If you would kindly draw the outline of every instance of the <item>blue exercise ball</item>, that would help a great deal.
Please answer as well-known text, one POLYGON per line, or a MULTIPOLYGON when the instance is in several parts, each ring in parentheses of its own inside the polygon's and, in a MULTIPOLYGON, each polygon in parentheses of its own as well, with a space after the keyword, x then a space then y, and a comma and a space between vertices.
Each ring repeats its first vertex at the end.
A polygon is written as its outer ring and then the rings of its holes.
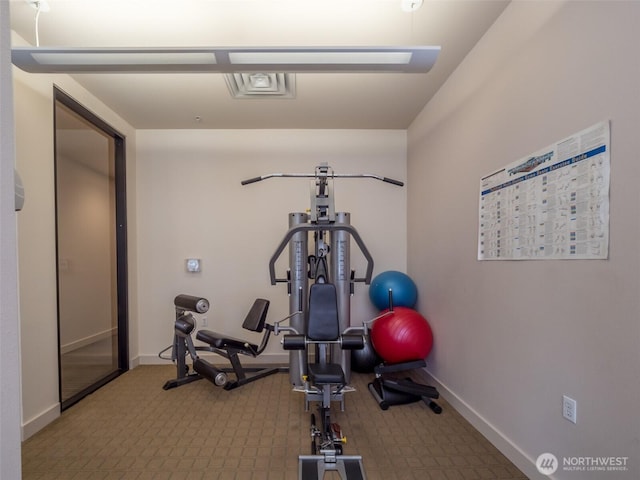
POLYGON ((369 289, 369 296, 371 301, 380 311, 389 308, 389 290, 392 290, 393 306, 400 306, 410 308, 414 308, 417 302, 418 291, 416 286, 412 279, 404 273, 397 271, 385 271, 376 276, 371 282, 369 289))

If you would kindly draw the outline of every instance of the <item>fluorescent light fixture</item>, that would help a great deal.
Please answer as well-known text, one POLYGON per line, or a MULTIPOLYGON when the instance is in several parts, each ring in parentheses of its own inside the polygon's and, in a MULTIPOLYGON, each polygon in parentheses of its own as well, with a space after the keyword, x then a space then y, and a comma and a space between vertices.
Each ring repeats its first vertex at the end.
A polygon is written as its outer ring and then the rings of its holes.
POLYGON ((406 47, 275 47, 253 48, 244 47, 222 48, 90 48, 14 47, 12 51, 12 62, 17 67, 31 73, 211 73, 262 72, 324 72, 365 73, 386 72, 427 73, 434 64, 440 51, 440 47, 424 46, 406 47))
POLYGON ((233 52, 228 55, 232 64, 272 64, 305 65, 313 64, 322 65, 409 65, 412 56, 411 52, 405 51, 307 51, 303 52, 233 52))
POLYGON ((215 55, 208 52, 157 52, 141 53, 132 52, 125 55, 115 52, 107 52, 97 55, 93 53, 74 52, 64 53, 40 53, 36 52, 32 54, 35 61, 42 65, 72 65, 79 66, 83 65, 94 66, 107 66, 111 65, 116 66, 120 65, 124 66, 147 65, 184 65, 201 64, 203 65, 216 63, 215 55))
POLYGON ((195 72, 215 70, 217 59, 214 51, 205 49, 180 49, 158 48, 149 49, 119 48, 84 48, 16 47, 12 50, 12 63, 27 72, 36 73, 140 73, 148 72, 165 73, 195 72))

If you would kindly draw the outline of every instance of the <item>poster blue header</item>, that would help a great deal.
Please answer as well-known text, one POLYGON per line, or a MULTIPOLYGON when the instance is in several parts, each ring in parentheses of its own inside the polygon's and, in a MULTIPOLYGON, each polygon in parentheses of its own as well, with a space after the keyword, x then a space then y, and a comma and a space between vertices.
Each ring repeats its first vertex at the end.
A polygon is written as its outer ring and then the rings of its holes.
POLYGON ((483 196, 514 185, 524 181, 529 180, 552 171, 581 162, 591 157, 604 153, 606 150, 606 145, 601 146, 576 156, 549 166, 508 181, 504 183, 485 190, 481 192, 481 196, 483 196))

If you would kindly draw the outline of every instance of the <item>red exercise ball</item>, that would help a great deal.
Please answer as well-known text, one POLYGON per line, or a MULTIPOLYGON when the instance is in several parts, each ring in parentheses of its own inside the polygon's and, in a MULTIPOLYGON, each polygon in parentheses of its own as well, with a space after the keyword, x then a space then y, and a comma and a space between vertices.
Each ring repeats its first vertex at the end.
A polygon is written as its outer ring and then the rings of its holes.
POLYGON ((430 353, 433 343, 433 336, 431 328, 426 319, 419 312, 407 307, 395 307, 393 312, 375 321, 370 332, 371 341, 375 350, 383 360, 391 364, 423 359, 430 353))

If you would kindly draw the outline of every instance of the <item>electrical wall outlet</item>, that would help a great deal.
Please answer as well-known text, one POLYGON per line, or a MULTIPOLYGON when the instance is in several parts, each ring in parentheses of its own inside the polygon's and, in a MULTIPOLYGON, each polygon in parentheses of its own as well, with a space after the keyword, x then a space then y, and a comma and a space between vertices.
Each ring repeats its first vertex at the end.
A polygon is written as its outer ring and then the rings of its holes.
POLYGON ((577 423, 577 404, 575 400, 563 394, 563 417, 568 420, 575 424, 577 423))

